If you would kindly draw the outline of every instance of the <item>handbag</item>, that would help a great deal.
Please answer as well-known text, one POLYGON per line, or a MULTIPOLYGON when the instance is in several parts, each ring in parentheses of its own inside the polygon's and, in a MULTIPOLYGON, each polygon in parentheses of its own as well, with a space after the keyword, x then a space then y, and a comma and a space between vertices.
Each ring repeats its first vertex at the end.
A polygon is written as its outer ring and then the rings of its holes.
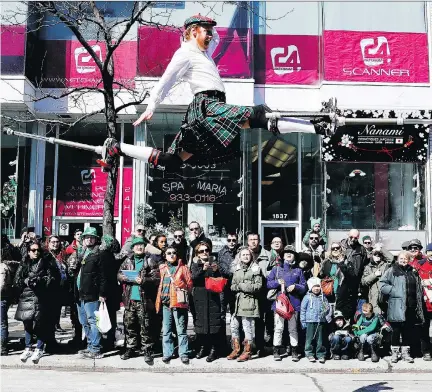
POLYGON ((167 270, 167 274, 169 277, 175 289, 175 291, 178 305, 179 304, 187 304, 189 303, 188 292, 185 290, 177 287, 168 269, 167 270))
POLYGON ((210 291, 216 293, 222 293, 228 281, 226 278, 220 277, 216 278, 212 277, 206 277, 205 280, 205 288, 210 291))
POLYGON ((275 311, 278 315, 287 320, 291 319, 295 312, 295 310, 292 305, 287 295, 284 293, 285 289, 285 285, 282 285, 282 293, 280 293, 277 297, 275 302, 276 306, 275 311))
POLYGON ((321 280, 321 288, 324 295, 329 296, 333 295, 334 289, 334 279, 332 278, 325 278, 321 280))

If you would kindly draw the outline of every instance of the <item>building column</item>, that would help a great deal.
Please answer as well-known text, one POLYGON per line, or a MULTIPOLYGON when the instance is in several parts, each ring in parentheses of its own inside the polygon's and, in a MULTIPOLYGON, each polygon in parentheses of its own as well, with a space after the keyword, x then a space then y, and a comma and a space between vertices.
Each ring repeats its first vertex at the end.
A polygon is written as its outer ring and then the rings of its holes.
MULTIPOLYGON (((132 221, 133 225, 132 230, 137 222, 136 219, 136 210, 139 204, 145 204, 147 199, 146 194, 148 177, 147 164, 141 160, 133 159, 133 202, 132 221)), ((135 128, 134 144, 138 146, 145 146, 146 144, 147 123, 145 122, 144 124, 139 126, 135 128)))
MULTIPOLYGON (((44 181, 45 159, 45 151, 46 143, 41 141, 32 140, 31 151, 29 189, 28 221, 28 227, 35 226, 35 234, 43 236, 43 209, 44 181)), ((46 125, 39 123, 35 123, 33 126, 32 133, 45 136, 46 130, 46 125)))

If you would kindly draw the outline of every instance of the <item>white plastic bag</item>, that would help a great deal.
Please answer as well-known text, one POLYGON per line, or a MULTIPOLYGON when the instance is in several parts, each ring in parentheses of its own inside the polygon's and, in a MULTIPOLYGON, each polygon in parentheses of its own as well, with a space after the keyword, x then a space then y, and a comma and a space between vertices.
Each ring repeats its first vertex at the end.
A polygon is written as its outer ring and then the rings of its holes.
POLYGON ((100 306, 98 311, 95 311, 96 320, 96 324, 99 331, 103 334, 107 333, 112 327, 107 308, 105 302, 101 302, 100 306))

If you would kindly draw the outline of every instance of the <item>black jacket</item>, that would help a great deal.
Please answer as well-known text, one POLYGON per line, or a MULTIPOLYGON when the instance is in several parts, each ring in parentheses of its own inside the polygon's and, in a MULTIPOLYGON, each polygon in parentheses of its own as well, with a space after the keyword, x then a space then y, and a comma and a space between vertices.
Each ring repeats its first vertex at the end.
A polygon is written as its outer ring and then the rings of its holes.
POLYGON ((55 295, 60 281, 60 275, 56 266, 55 261, 50 254, 44 254, 40 260, 34 261, 27 258, 20 265, 15 276, 14 282, 14 286, 20 293, 15 319, 21 321, 40 321, 44 318, 49 318, 50 304, 52 304, 55 295))
POLYGON ((232 279, 233 274, 233 270, 232 265, 238 250, 239 246, 237 246, 231 251, 226 244, 218 253, 217 258, 217 263, 220 273, 221 271, 222 276, 228 279, 232 279))
MULTIPOLYGON (((78 275, 80 278, 80 288, 77 287, 77 278, 75 281, 75 299, 90 302, 97 301, 101 297, 107 297, 108 291, 108 284, 106 274, 109 273, 110 267, 108 263, 114 263, 112 254, 108 251, 100 251, 98 246, 96 246, 92 253, 85 257, 82 255, 78 258, 77 269, 78 275)), ((117 274, 115 274, 115 281, 117 284, 117 274)))

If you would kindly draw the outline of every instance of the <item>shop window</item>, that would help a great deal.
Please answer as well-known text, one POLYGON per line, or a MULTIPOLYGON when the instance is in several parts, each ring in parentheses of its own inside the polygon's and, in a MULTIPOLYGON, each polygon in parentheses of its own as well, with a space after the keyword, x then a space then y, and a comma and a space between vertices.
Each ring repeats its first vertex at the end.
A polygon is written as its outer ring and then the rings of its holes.
MULTIPOLYGON (((186 227, 190 221, 198 221, 204 229, 205 233, 212 238, 215 252, 223 246, 223 241, 228 232, 240 230, 240 199, 238 195, 241 190, 241 184, 237 181, 241 176, 241 159, 239 158, 226 164, 214 165, 197 165, 185 163, 176 173, 167 173, 153 169, 149 169, 148 195, 147 202, 148 206, 145 211, 146 226, 152 231, 162 231, 170 235, 176 227, 186 227)), ((147 145, 166 151, 171 144, 181 124, 183 114, 167 113, 159 113, 154 115, 147 128, 147 145)))
MULTIPOLYGON (((11 238, 19 238, 22 228, 27 226, 30 169, 31 139, 17 138, 0 134, 1 148, 1 201, 2 205, 1 212, 1 232, 11 238)), ((32 125, 27 126, 27 132, 31 132, 32 125)), ((19 130, 23 132, 26 130, 22 126, 19 130)))
POLYGON ((298 220, 298 171, 297 156, 298 134, 292 134, 280 135, 276 137, 267 132, 262 132, 261 151, 258 151, 258 144, 252 145, 252 160, 257 174, 258 166, 258 155, 261 154, 262 158, 261 185, 261 219, 279 221, 298 220))
POLYGON ((322 218, 322 192, 323 188, 322 179, 322 164, 320 158, 320 137, 312 134, 302 134, 302 152, 301 150, 302 159, 301 165, 302 169, 302 226, 304 231, 310 228, 310 218, 322 218))
POLYGON ((414 230, 424 230, 426 222, 425 215, 425 169, 423 165, 402 163, 349 163, 340 162, 326 164, 327 176, 327 201, 329 205, 327 211, 327 229, 349 229, 354 227, 361 229, 414 230))

